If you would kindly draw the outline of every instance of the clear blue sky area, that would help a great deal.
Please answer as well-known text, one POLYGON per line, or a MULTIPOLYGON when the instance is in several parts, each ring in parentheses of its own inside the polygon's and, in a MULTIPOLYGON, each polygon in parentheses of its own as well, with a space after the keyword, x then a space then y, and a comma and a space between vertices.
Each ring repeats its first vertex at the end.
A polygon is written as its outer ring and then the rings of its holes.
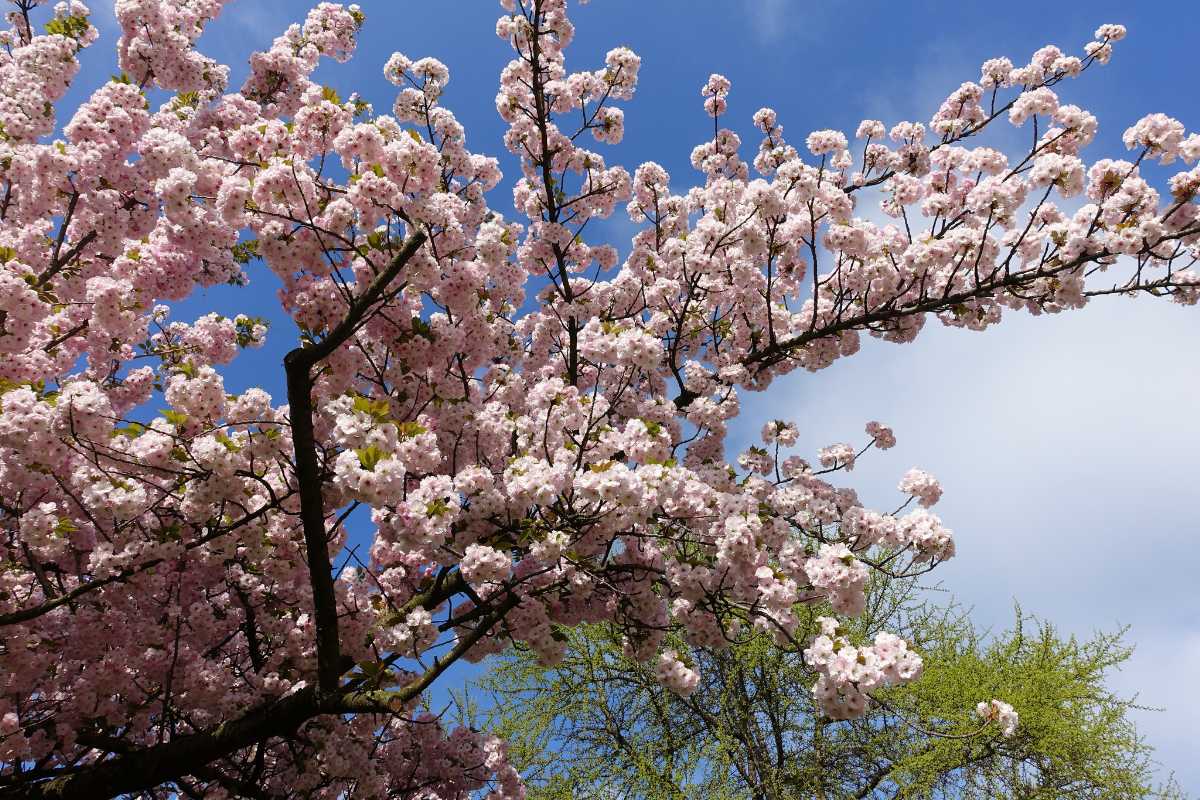
MULTIPOLYGON (((792 375, 743 403, 746 421, 734 430, 733 447, 749 445, 765 416, 797 419, 806 448, 862 439, 862 423, 875 418, 894 425, 900 444, 860 466, 848 482, 879 507, 892 506, 898 476, 915 463, 941 477, 947 494, 937 510, 958 533, 959 557, 937 572, 945 588, 972 607, 982 624, 1006 625, 1014 601, 1080 635, 1126 623, 1138 653, 1112 686, 1164 710, 1137 718, 1164 763, 1193 794, 1200 794, 1200 688, 1200 596, 1187 552, 1200 534, 1194 512, 1200 433, 1195 410, 1200 390, 1200 309, 1182 309, 1151 299, 1100 302, 1082 312, 1037 319, 1017 315, 984 335, 933 327, 911 346, 868 343, 860 354, 816 375, 792 375)), ((1124 155, 1121 132, 1146 113, 1162 111, 1200 130, 1196 52, 1200 2, 805 2, 801 0, 595 0, 573 12, 579 36, 568 52, 568 69, 595 69, 611 46, 628 45, 644 59, 636 98, 626 105, 626 139, 603 150, 609 161, 631 168, 648 159, 665 165, 680 191, 699 178, 687 162, 692 146, 711 135, 698 90, 711 72, 723 73, 734 83, 725 124, 741 133, 749 158, 759 141, 749 118, 762 105, 775 108, 790 140, 797 143, 812 129, 837 128, 852 134, 862 118, 927 121, 948 92, 978 75, 983 59, 1006 55, 1020 65, 1043 43, 1077 54, 1099 24, 1118 21, 1130 29, 1110 63, 1060 87, 1063 99, 1096 113, 1101 128, 1085 159, 1124 155)), ((498 75, 511 52, 493 33, 499 5, 489 0, 360 0, 367 19, 356 58, 346 66, 325 62, 316 77, 345 96, 356 90, 385 114, 395 94, 380 72, 390 52, 438 57, 453 75, 443 100, 466 126, 471 150, 498 156, 508 179, 489 197, 491 206, 511 217, 511 179, 520 173, 500 142, 504 126, 493 108, 498 75)), ((288 23, 302 20, 310 4, 293 0, 234 0, 201 40, 201 50, 233 66, 233 86, 240 85, 249 52, 264 48, 288 23)), ((271 315, 275 282, 266 267, 251 264, 249 287, 213 289, 177 307, 177 317, 188 320, 209 310, 271 315)), ((295 343, 276 311, 277 326, 267 347, 242 356, 227 374, 230 391, 260 384, 282 398, 281 357, 295 343)), ((67 110, 114 72, 115 24, 105 2, 93 6, 105 38, 84 55, 84 70, 62 108, 67 110)), ((616 216, 598 230, 622 248, 632 228, 616 216)))

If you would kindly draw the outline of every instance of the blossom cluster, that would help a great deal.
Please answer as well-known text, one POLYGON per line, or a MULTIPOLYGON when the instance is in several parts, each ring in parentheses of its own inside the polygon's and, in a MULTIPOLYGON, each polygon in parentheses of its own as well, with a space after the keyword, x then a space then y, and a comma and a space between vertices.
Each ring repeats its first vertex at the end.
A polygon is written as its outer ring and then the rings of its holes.
POLYGON ((1015 732, 1020 718, 1011 705, 999 700, 994 699, 990 701, 977 703, 976 714, 987 723, 996 723, 1003 737, 1011 737, 1015 732))
POLYGON ((684 664, 679 658, 676 652, 671 650, 664 650, 659 656, 656 668, 656 676, 658 681, 678 695, 687 696, 693 693, 699 682, 699 674, 684 664))
POLYGON ((840 631, 837 619, 821 617, 817 620, 821 631, 804 651, 805 662, 819 672, 818 680, 811 689, 824 715, 836 720, 852 719, 864 715, 870 700, 870 691, 886 686, 907 683, 919 677, 923 666, 920 656, 909 649, 904 641, 891 633, 879 632, 871 645, 854 646, 840 631))

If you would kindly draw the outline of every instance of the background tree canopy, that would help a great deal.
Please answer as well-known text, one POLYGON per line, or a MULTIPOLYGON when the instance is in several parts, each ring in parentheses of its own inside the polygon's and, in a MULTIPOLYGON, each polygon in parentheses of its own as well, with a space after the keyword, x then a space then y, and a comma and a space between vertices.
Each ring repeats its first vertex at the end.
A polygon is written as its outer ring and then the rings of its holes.
MULTIPOLYGON (((700 668, 701 682, 692 696, 680 697, 659 686, 652 666, 624 657, 619 632, 606 625, 585 626, 567 634, 568 650, 561 664, 545 669, 530 654, 508 656, 481 684, 491 693, 493 708, 467 714, 495 726, 509 743, 511 759, 527 780, 532 799, 598 798, 627 800, 840 798, 1181 798, 1178 787, 1154 785, 1152 753, 1127 715, 1135 701, 1116 696, 1105 687, 1105 677, 1131 655, 1122 631, 1098 633, 1088 640, 1061 636, 1050 623, 1016 612, 1012 628, 994 636, 976 629, 962 607, 923 600, 911 581, 875 581, 865 615, 853 623, 852 640, 868 639, 884 627, 901 632, 925 658, 925 673, 919 681, 891 688, 881 695, 887 705, 858 720, 836 721, 821 716, 809 690, 817 676, 798 653, 783 651, 759 635, 720 650, 698 650, 676 643, 700 668), (975 737, 980 721, 966 713, 979 699, 1005 696, 1021 716, 1016 735, 1005 739, 992 730, 975 737)), ((807 609, 804 629, 812 636, 821 607, 807 609)))

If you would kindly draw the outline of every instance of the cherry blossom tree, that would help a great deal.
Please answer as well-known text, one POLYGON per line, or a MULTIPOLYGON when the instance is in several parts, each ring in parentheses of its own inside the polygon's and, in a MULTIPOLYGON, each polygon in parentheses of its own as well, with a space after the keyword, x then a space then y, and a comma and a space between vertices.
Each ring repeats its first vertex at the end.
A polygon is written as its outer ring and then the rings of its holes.
MULTIPOLYGON (((349 60, 365 15, 355 6, 322 3, 251 59, 243 86, 195 44, 226 0, 116 0, 119 75, 66 115, 58 107, 96 33, 83 3, 16 0, 0 43, 0 629, 0 797, 160 796, 515 798, 524 790, 495 735, 441 724, 419 701, 450 665, 522 644, 550 664, 562 653, 562 627, 602 620, 621 626, 628 656, 656 664, 661 681, 681 694, 696 686, 696 671, 662 643, 669 632, 714 648, 759 630, 804 653, 819 674, 813 696, 830 718, 862 715, 876 688, 917 678, 921 657, 892 635, 853 643, 830 618, 814 641, 796 639, 797 606, 822 600, 845 616, 859 612, 869 571, 911 577, 954 555, 951 533, 931 510, 941 489, 919 470, 900 483, 916 510, 870 511, 830 477, 895 437, 873 422, 859 444, 831 444, 813 465, 787 451, 796 434, 790 422, 767 422, 763 444, 726 463, 726 430, 740 397, 795 369, 818 370, 858 350, 862 335, 910 342, 928 319, 977 330, 999 322, 1002 312, 1076 310, 1098 295, 1146 293, 1189 305, 1198 301, 1199 169, 1181 169, 1159 190, 1141 175, 1142 166, 1200 157, 1200 138, 1166 115, 1148 115, 1124 133, 1131 160, 1081 160, 1098 127, 1095 116, 1058 98, 1060 85, 1107 62, 1125 29, 1105 24, 1078 57, 1044 46, 1024 65, 992 58, 925 122, 862 122, 855 147, 840 131, 813 131, 797 149, 770 108, 753 116, 763 141, 747 164, 738 135, 721 126, 730 82, 715 74, 700 92, 714 129, 691 153, 699 178, 684 190, 658 165, 610 166, 601 146, 619 141, 641 62, 628 48, 572 73, 563 58, 574 33, 564 0, 505 0, 496 32, 514 48, 495 102, 522 173, 510 182, 518 221, 489 210, 487 194, 503 180, 496 159, 469 151, 463 128, 442 102, 450 72, 438 60, 391 55, 383 72, 398 89, 390 115, 316 84, 311 76, 321 59, 349 60), (252 263, 282 281, 279 301, 302 335, 282 365, 288 397, 226 392, 221 368, 267 334, 248 291, 246 316, 172 320, 166 305, 208 285, 245 282, 252 263), (597 242, 591 221, 626 213, 639 229, 631 242, 597 242), (1010 154, 979 144, 993 126, 1024 127, 1030 144, 1010 154), (354 515, 371 519, 370 552, 346 554, 346 522, 354 515)), ((979 697, 979 723, 1010 730, 1016 721, 1002 698, 979 697)))

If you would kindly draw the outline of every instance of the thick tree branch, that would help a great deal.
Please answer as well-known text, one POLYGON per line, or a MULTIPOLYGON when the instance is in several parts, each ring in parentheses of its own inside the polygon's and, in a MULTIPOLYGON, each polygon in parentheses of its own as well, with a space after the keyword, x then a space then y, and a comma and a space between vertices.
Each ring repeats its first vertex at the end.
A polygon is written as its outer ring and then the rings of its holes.
POLYGON ((409 613, 419 608, 424 608, 431 611, 443 602, 456 594, 466 591, 469 587, 459 571, 455 571, 444 580, 438 581, 428 590, 414 595, 403 605, 390 614, 381 618, 381 624, 386 627, 402 623, 409 613))
POLYGON ((16 800, 90 800, 143 791, 203 769, 215 760, 269 737, 287 734, 321 712, 316 686, 306 686, 297 692, 253 711, 240 719, 224 723, 211 731, 185 735, 145 750, 127 753, 85 768, 76 773, 41 783, 0 789, 0 798, 16 800))
POLYGON ((352 303, 345 317, 326 337, 316 344, 291 351, 285 359, 285 366, 290 361, 296 363, 305 362, 311 367, 330 355, 342 344, 352 337, 372 307, 384 294, 403 268, 427 239, 426 233, 418 232, 407 238, 397 253, 384 269, 352 303))
POLYGON ((466 634, 461 636, 452 650, 434 661, 433 665, 417 679, 396 691, 371 690, 350 692, 340 700, 341 711, 348 713, 381 713, 400 711, 406 703, 416 697, 430 685, 452 664, 456 662, 506 614, 519 603, 519 596, 511 594, 500 603, 496 609, 466 634))
POLYGON ((395 257, 351 305, 345 318, 321 341, 311 346, 294 349, 284 359, 294 451, 296 478, 301 507, 300 512, 314 605, 314 618, 317 640, 318 684, 323 694, 336 692, 341 672, 336 596, 328 545, 323 487, 325 482, 318 456, 313 421, 312 393, 313 383, 312 368, 353 336, 368 314, 426 239, 423 233, 418 232, 408 238, 395 257))
MULTIPOLYGON (((213 762, 261 741, 292 733, 309 720, 322 715, 354 713, 394 714, 429 687, 446 669, 460 658, 520 601, 515 593, 505 598, 489 616, 460 638, 453 649, 440 658, 422 675, 397 691, 358 691, 326 693, 311 685, 252 711, 242 718, 224 723, 209 731, 184 735, 144 750, 127 750, 109 760, 84 768, 73 774, 34 784, 0 789, 0 800, 90 800, 143 791, 190 775, 205 778, 213 762)), ((338 665, 338 676, 353 664, 344 658, 338 665)), ((114 753, 125 749, 123 744, 106 748, 114 753)))

